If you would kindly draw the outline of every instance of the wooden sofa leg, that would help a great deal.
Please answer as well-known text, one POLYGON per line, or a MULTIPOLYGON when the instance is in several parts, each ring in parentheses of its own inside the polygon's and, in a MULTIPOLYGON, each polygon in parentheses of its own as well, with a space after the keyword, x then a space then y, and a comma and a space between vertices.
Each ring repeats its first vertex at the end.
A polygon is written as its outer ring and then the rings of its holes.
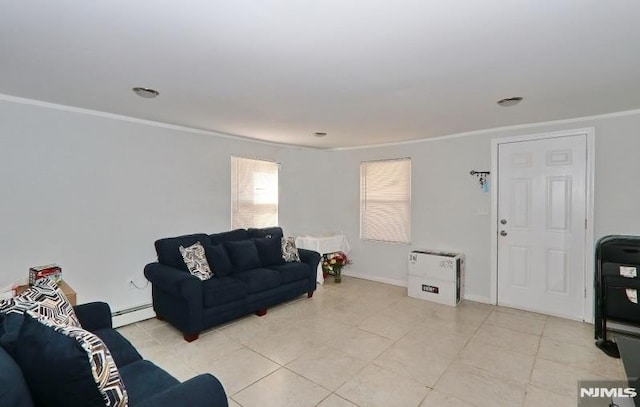
POLYGON ((261 317, 267 314, 267 310, 266 308, 262 308, 258 310, 254 313, 258 316, 261 317))
POLYGON ((312 298, 314 293, 314 291, 310 291, 307 293, 307 297, 309 298, 312 298))
POLYGON ((195 333, 191 334, 184 334, 183 337, 185 341, 189 342, 193 342, 193 341, 198 339, 199 335, 199 333, 195 333))
POLYGON ((161 315, 156 315, 156 319, 158 319, 160 321, 165 321, 164 317, 160 316, 161 315))

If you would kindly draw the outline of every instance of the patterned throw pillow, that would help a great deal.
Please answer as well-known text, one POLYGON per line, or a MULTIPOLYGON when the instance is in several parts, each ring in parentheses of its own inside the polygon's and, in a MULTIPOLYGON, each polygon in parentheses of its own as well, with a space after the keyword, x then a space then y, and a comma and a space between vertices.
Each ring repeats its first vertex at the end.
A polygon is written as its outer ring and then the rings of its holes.
POLYGON ((109 350, 102 340, 94 334, 77 327, 58 325, 47 319, 36 319, 27 314, 21 315, 14 314, 5 315, 4 325, 13 328, 0 336, 0 342, 21 368, 35 404, 44 407, 64 406, 69 407, 126 407, 128 403, 128 396, 116 365, 109 350))
POLYGON ((116 365, 109 350, 102 340, 94 334, 79 327, 58 325, 54 324, 51 320, 38 320, 45 325, 66 336, 75 339, 85 352, 91 367, 91 371, 98 390, 101 394, 105 402, 105 405, 111 407, 126 407, 128 404, 128 396, 116 365))
POLYGON ((26 312, 35 319, 48 319, 59 325, 65 325, 77 327, 82 327, 74 312, 73 307, 65 296, 55 283, 48 279, 42 279, 36 281, 35 285, 31 287, 18 296, 6 300, 0 301, 0 312, 5 313, 15 313, 22 314, 26 312))
POLYGON ((209 280, 214 274, 211 270, 207 261, 204 248, 200 242, 196 242, 196 243, 186 248, 180 245, 179 249, 185 263, 191 274, 202 280, 209 280))
POLYGON ((299 255, 298 249, 296 248, 295 241, 294 237, 283 237, 281 241, 282 252, 282 256, 285 262, 301 262, 299 255))

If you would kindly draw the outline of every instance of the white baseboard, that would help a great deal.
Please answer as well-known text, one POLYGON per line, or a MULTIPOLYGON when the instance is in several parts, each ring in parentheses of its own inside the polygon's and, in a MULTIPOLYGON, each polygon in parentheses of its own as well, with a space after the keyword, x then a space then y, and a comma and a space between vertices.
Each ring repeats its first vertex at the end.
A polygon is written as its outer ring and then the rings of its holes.
MULTIPOLYGON (((155 317, 155 312, 149 303, 149 307, 112 316, 114 328, 120 327, 155 317)), ((343 272, 343 275, 392 285, 403 287, 407 287, 407 281, 398 280, 358 273, 347 273, 343 272)), ((471 294, 467 294, 463 297, 467 300, 482 303, 491 304, 490 298, 471 294)), ((117 314, 118 312, 113 313, 117 314)))
POLYGON ((387 284, 404 287, 407 287, 407 281, 398 280, 364 274, 356 273, 350 273, 352 272, 347 273, 343 271, 342 275, 358 278, 387 284))
POLYGON ((114 315, 112 318, 114 328, 115 328, 152 318, 156 316, 155 312, 152 307, 142 309, 131 312, 124 313, 120 315, 114 315))
MULTIPOLYGON (((398 280, 358 273, 353 273, 351 272, 347 273, 343 271, 343 275, 348 276, 359 278, 372 281, 384 283, 397 286, 405 287, 409 286, 408 285, 407 281, 398 280)), ((471 301, 493 305, 491 301, 490 297, 481 296, 472 294, 465 294, 464 299, 471 301)))
POLYGON ((465 301, 466 300, 493 305, 496 305, 491 302, 491 301, 490 297, 481 296, 477 295, 469 294, 465 294, 464 297, 465 301))

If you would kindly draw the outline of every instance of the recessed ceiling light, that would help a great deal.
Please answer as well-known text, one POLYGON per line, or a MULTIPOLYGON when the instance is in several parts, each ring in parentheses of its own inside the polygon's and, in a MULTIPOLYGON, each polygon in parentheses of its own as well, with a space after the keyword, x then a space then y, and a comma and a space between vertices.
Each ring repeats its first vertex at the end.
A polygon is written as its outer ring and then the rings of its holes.
POLYGON ((155 90, 150 88, 140 87, 135 87, 131 90, 139 96, 145 98, 154 98, 158 96, 159 92, 155 90))
POLYGON ((523 100, 523 97, 512 97, 508 98, 502 99, 497 102, 497 104, 503 107, 508 107, 513 106, 519 103, 523 100))
POLYGON ((324 137, 328 134, 325 132, 316 132, 312 134, 316 137, 324 137))

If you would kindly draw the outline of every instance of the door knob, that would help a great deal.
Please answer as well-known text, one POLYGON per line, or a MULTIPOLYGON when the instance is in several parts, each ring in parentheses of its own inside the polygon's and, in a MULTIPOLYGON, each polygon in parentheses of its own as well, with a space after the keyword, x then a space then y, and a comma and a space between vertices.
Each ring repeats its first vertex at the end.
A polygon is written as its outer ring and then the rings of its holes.
POLYGON ((501 218, 500 223, 503 225, 507 224, 507 220, 506 219, 502 219, 501 218))
POLYGON ((501 236, 507 236, 507 232, 505 230, 501 230, 500 233, 501 236))

